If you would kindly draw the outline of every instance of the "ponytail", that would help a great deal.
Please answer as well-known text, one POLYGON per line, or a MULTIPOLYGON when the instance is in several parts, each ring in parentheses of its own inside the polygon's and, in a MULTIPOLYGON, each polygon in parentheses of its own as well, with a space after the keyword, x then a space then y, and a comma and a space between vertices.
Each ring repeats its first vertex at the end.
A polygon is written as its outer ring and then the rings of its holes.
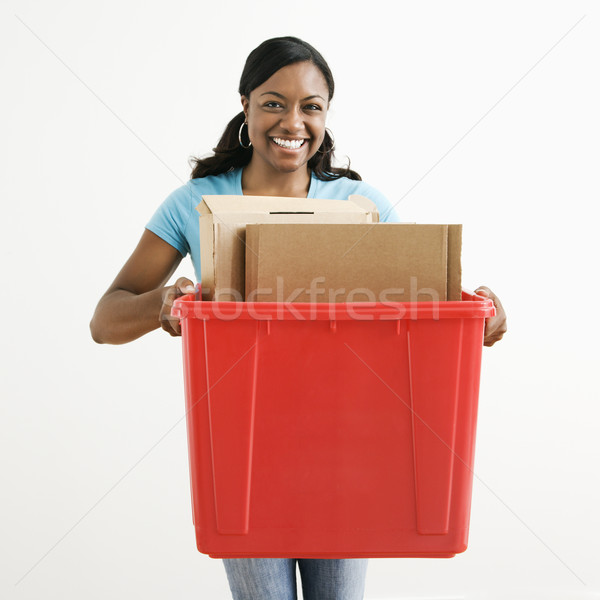
POLYGON ((243 167, 249 163, 252 156, 252 148, 244 148, 240 145, 238 137, 239 130, 245 119, 245 113, 242 111, 229 122, 216 147, 213 149, 214 155, 204 158, 200 158, 192 157, 189 162, 194 165, 191 174, 191 179, 221 174, 236 168, 243 167))

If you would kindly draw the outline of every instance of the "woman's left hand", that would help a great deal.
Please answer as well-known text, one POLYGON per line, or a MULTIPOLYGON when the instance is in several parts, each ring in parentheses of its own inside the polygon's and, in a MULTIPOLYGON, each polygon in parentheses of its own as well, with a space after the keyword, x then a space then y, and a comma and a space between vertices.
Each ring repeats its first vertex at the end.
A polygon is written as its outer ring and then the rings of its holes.
POLYGON ((489 347, 501 339, 507 330, 507 321, 505 312, 499 299, 488 287, 481 286, 475 290, 476 294, 487 297, 493 300, 496 310, 496 316, 492 317, 486 318, 485 322, 484 345, 489 347))

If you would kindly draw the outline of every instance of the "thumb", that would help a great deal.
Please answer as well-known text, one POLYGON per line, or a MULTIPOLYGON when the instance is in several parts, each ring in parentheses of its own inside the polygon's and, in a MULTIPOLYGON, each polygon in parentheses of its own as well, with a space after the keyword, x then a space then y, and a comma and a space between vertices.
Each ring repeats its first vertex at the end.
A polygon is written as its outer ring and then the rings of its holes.
POLYGON ((178 291, 185 294, 195 293, 196 289, 192 281, 184 277, 178 279, 175 285, 178 291))
POLYGON ((483 287, 480 287, 476 289, 474 293, 481 296, 490 297, 489 291, 487 288, 483 287))

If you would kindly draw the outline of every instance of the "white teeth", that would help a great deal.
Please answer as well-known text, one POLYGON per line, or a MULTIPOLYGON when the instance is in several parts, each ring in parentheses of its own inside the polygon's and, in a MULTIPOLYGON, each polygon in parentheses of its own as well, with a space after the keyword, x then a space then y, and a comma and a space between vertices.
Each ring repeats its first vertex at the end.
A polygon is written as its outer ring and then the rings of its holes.
POLYGON ((273 141, 278 145, 285 148, 292 149, 296 149, 302 146, 305 140, 286 140, 279 138, 273 138, 273 141))

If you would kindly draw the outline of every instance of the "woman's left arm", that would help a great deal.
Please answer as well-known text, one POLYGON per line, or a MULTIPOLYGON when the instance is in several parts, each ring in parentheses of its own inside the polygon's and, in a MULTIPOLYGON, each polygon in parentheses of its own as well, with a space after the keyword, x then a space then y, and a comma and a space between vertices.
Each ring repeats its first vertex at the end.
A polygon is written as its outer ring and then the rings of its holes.
POLYGON ((488 287, 481 286, 475 290, 476 294, 487 297, 493 300, 496 310, 496 316, 487 318, 485 322, 484 345, 489 347, 501 339, 507 330, 507 321, 505 312, 499 299, 488 287))

